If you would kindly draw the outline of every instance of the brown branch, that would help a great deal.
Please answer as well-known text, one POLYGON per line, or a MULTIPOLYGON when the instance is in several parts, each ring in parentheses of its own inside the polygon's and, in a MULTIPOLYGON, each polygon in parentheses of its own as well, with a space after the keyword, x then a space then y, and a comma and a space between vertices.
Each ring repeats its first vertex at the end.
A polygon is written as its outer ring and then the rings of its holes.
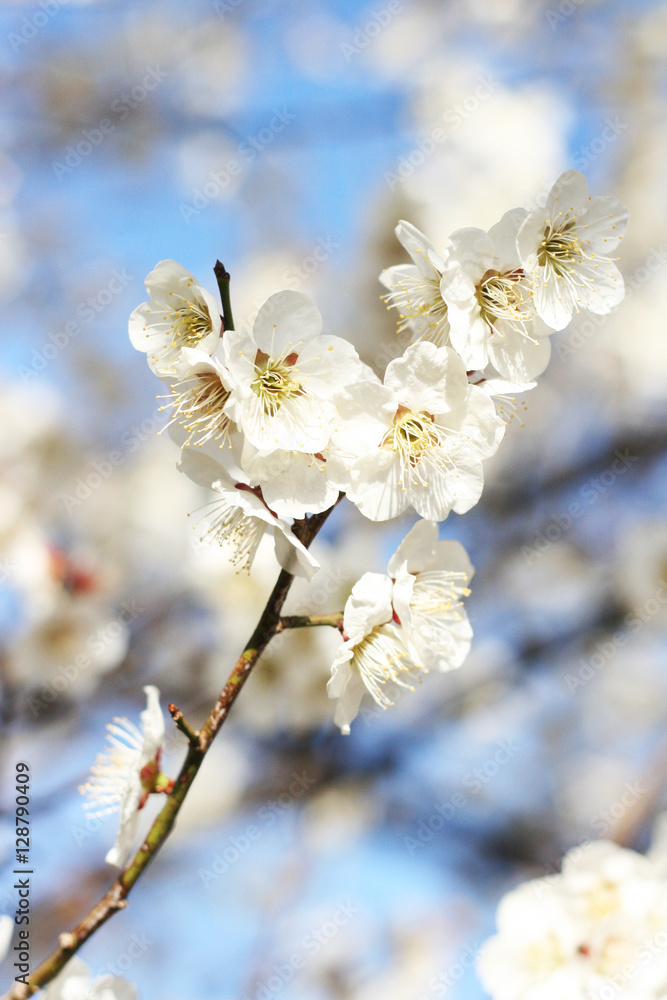
MULTIPOLYGON (((209 749, 252 669, 273 636, 281 630, 281 611, 294 577, 282 569, 257 625, 244 651, 238 660, 199 734, 187 727, 193 736, 184 763, 164 806, 154 822, 145 840, 127 869, 122 872, 102 898, 73 930, 59 935, 59 947, 29 976, 29 986, 16 981, 3 1000, 25 1000, 54 979, 67 962, 94 933, 119 910, 127 906, 127 897, 143 872, 161 848, 172 829, 179 811, 209 749)), ((300 541, 308 547, 333 509, 342 498, 341 493, 335 505, 324 512, 296 522, 293 529, 300 541)), ((179 710, 170 705, 170 712, 181 729, 186 725, 179 710)))

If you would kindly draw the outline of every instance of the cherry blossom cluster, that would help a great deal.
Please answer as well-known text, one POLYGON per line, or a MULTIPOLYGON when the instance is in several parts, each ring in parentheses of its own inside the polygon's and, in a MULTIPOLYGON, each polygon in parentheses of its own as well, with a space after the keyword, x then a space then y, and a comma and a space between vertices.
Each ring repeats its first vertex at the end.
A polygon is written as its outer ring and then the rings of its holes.
POLYGON ((385 269, 380 278, 412 341, 401 357, 389 362, 382 380, 344 339, 323 333, 322 316, 308 296, 289 289, 275 293, 261 306, 251 330, 226 329, 214 297, 174 260, 161 261, 145 280, 150 299, 133 311, 129 324, 130 339, 163 383, 170 433, 180 448, 180 471, 214 495, 202 518, 203 535, 230 547, 233 564, 249 570, 265 532, 272 531, 277 561, 288 571, 310 579, 320 567, 293 527, 306 516, 326 512, 345 494, 370 521, 387 521, 411 510, 423 518, 395 555, 386 574, 365 574, 355 587, 344 612, 343 645, 333 665, 328 694, 338 700, 336 722, 347 732, 365 690, 384 708, 391 703, 389 691, 408 686, 419 673, 459 666, 468 652, 471 631, 461 603, 473 570, 459 546, 438 543, 438 522, 471 509, 482 496, 485 463, 497 450, 507 427, 501 415, 503 393, 530 390, 550 359, 550 334, 566 324, 576 309, 608 313, 623 297, 623 281, 613 257, 627 223, 627 210, 612 197, 590 197, 584 176, 569 170, 556 181, 542 210, 510 210, 488 233, 471 227, 454 232, 440 252, 411 224, 401 221, 395 231, 413 262, 385 269))
POLYGON ((445 247, 438 252, 424 235, 408 222, 400 222, 395 232, 412 259, 412 264, 390 267, 380 277, 389 292, 385 299, 401 314, 401 323, 414 337, 452 348, 460 355, 473 380, 493 396, 506 392, 520 392, 534 387, 534 379, 546 369, 550 356, 550 334, 566 327, 575 312, 586 310, 600 315, 609 313, 624 297, 624 283, 614 255, 624 235, 629 211, 614 197, 591 197, 585 177, 575 169, 562 174, 549 192, 544 207, 529 213, 520 207, 509 211, 488 232, 475 228, 461 228, 450 235, 445 247))
POLYGON ((564 997, 570 1000, 662 1000, 667 994, 667 872, 663 850, 655 850, 647 857, 605 841, 596 841, 574 849, 565 857, 560 874, 526 882, 503 898, 497 914, 498 934, 487 942, 478 956, 478 972, 492 1000, 547 1000, 564 997))

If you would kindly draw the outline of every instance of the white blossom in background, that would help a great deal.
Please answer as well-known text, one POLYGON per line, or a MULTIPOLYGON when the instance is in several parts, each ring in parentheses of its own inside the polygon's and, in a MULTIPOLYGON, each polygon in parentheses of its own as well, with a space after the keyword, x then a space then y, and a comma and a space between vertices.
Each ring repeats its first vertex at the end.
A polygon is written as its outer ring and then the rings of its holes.
POLYGON ((497 914, 498 934, 484 945, 478 957, 478 970, 483 984, 494 1000, 614 1000, 662 1000, 667 994, 667 885, 664 869, 648 858, 607 841, 596 841, 574 849, 565 857, 561 874, 524 883, 502 899, 497 914))
POLYGON ((16 535, 10 552, 14 569, 13 582, 26 596, 23 626, 5 642, 5 671, 12 682, 34 693, 27 701, 35 715, 48 704, 35 694, 38 685, 54 685, 61 696, 75 698, 89 696, 104 675, 119 665, 126 656, 129 642, 128 616, 125 607, 115 611, 116 593, 102 560, 91 560, 52 545, 41 533, 28 530, 16 535), (65 665, 77 664, 77 669, 64 670, 65 665))
POLYGON ((460 354, 469 370, 483 370, 489 363, 501 377, 516 383, 527 383, 546 368, 550 357, 550 330, 537 314, 530 285, 523 272, 516 247, 516 234, 527 213, 521 209, 508 212, 488 233, 476 228, 459 229, 452 234, 450 254, 441 280, 441 292, 449 307, 450 337, 452 347, 460 354))
POLYGON ((89 816, 99 817, 120 811, 120 824, 115 845, 107 853, 106 862, 121 868, 126 863, 139 823, 139 813, 149 793, 156 790, 156 781, 159 775, 160 758, 164 739, 164 721, 159 702, 159 692, 155 686, 146 686, 147 707, 141 714, 141 730, 126 718, 117 718, 108 725, 107 747, 98 757, 89 779, 79 790, 89 798, 84 806, 89 816))
POLYGON ((394 611, 420 661, 430 670, 445 671, 460 667, 469 653, 472 636, 472 629, 461 599, 470 595, 469 586, 474 570, 462 545, 454 541, 439 541, 438 525, 432 521, 421 520, 415 524, 389 561, 388 574, 393 580, 392 603, 394 611))
POLYGON ((625 234, 629 212, 616 198, 604 196, 590 197, 586 178, 576 170, 569 170, 560 175, 548 195, 544 209, 537 209, 524 219, 517 236, 517 246, 522 267, 531 281, 537 311, 547 325, 560 330, 568 324, 574 312, 585 309, 597 314, 607 314, 624 298, 624 283, 613 254, 625 234))
POLYGON ((465 366, 454 350, 421 341, 408 348, 404 355, 387 366, 384 383, 360 382, 335 397, 339 420, 333 429, 327 465, 328 476, 371 520, 386 520, 397 516, 410 507, 426 519, 441 521, 453 510, 463 514, 479 500, 483 485, 482 461, 495 453, 506 429, 490 398, 479 388, 468 384, 465 366))
POLYGON ((0 918, 0 964, 4 959, 9 951, 10 946, 13 934, 14 922, 12 918, 3 914, 0 918))
POLYGON ((447 304, 441 293, 441 281, 448 255, 448 250, 438 253, 425 235, 408 222, 401 220, 395 230, 398 239, 411 256, 413 263, 392 266, 381 273, 380 280, 390 291, 384 300, 392 307, 397 308, 402 319, 399 329, 413 331, 415 340, 424 339, 432 342, 439 346, 451 346, 447 304))
POLYGON ((112 975, 103 975, 93 979, 87 965, 77 957, 72 957, 58 975, 45 987, 44 1000, 90 1000, 137 1000, 137 991, 134 984, 123 978, 112 975))
POLYGON ((343 623, 345 640, 333 662, 331 678, 326 686, 329 698, 337 700, 334 719, 344 734, 350 733, 350 725, 356 716, 365 691, 369 692, 378 705, 386 709, 392 702, 385 688, 395 686, 413 689, 412 680, 423 668, 415 662, 400 630, 393 622, 392 582, 386 575, 366 572, 354 586, 345 606, 343 623))
POLYGON ((183 348, 197 348, 211 355, 219 342, 222 326, 219 308, 213 296, 197 282, 193 275, 174 260, 160 261, 144 282, 151 299, 136 308, 129 318, 129 334, 132 345, 139 351, 146 353, 149 366, 159 376, 180 376, 187 373, 188 363, 183 357, 183 348))
POLYGON ((207 537, 229 548, 231 561, 239 570, 250 570, 262 538, 268 528, 273 528, 276 557, 282 567, 292 573, 309 577, 320 567, 316 560, 291 531, 289 525, 267 506, 260 487, 251 484, 237 462, 240 444, 236 435, 237 448, 224 449, 215 459, 203 448, 183 447, 179 468, 182 472, 199 485, 213 491, 215 498, 207 505, 206 513, 201 519, 203 530, 202 538, 207 537))
POLYGON ((255 320, 252 335, 237 331, 227 331, 222 341, 227 367, 231 373, 233 385, 228 405, 230 414, 250 443, 258 450, 267 453, 280 450, 317 454, 327 447, 335 413, 332 400, 336 391, 358 379, 361 373, 361 364, 352 345, 341 338, 321 335, 322 319, 318 310, 308 297, 298 292, 287 290, 272 295, 262 307, 255 320))

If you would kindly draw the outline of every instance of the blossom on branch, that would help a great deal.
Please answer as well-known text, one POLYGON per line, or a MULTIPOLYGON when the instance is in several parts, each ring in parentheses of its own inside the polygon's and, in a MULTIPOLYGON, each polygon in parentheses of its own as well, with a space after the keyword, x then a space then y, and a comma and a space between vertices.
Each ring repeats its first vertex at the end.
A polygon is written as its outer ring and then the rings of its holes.
POLYGON ((140 729, 125 717, 117 718, 107 725, 107 747, 98 757, 88 780, 79 790, 89 798, 84 807, 90 817, 100 817, 120 811, 120 825, 115 844, 106 855, 107 863, 123 868, 128 858, 139 823, 139 812, 152 792, 169 790, 169 781, 160 771, 160 760, 164 736, 164 721, 159 702, 159 691, 154 685, 143 687, 147 698, 147 708, 142 712, 140 729))
POLYGON ((389 561, 388 574, 393 580, 392 602, 394 614, 407 634, 409 642, 422 663, 430 670, 446 671, 460 667, 469 653, 472 636, 472 629, 461 599, 470 595, 469 586, 474 570, 462 545, 454 541, 439 541, 438 525, 432 521, 421 520, 415 524, 389 561))
POLYGON ((522 267, 531 280, 537 312, 548 325, 560 330, 568 324, 574 312, 585 309, 597 314, 607 314, 624 298, 624 283, 617 265, 617 258, 610 256, 617 248, 625 233, 629 212, 617 199, 612 197, 590 197, 586 178, 576 170, 569 170, 560 175, 548 195, 544 209, 537 209, 524 220, 517 234, 517 246, 522 267))
POLYGON ((288 524, 269 508, 260 486, 252 485, 238 463, 238 451, 240 447, 240 435, 236 434, 231 448, 223 449, 214 457, 204 448, 183 447, 178 468, 197 484, 213 491, 216 497, 207 506, 205 515, 201 519, 203 526, 202 541, 205 536, 231 549, 231 563, 241 570, 250 570, 260 543, 267 529, 273 528, 276 557, 282 567, 293 574, 311 578, 319 567, 318 562, 293 533, 288 524))
POLYGON ((441 294, 441 282, 449 252, 438 253, 425 235, 408 222, 401 220, 395 230, 397 238, 409 253, 413 263, 392 266, 381 273, 380 280, 389 290, 389 294, 384 297, 389 306, 397 308, 402 319, 399 330, 412 330, 415 340, 425 339, 439 346, 451 346, 447 303, 441 294))
POLYGON ((252 335, 237 331, 227 331, 223 339, 223 348, 227 367, 231 373, 233 385, 229 402, 229 412, 247 439, 256 449, 267 452, 282 450, 315 454, 326 448, 335 411, 332 400, 336 390, 355 381, 361 375, 361 364, 352 345, 341 338, 321 335, 322 317, 312 301, 301 293, 287 290, 273 294, 261 308, 254 323, 252 335))
POLYGON ((463 514, 479 500, 483 485, 482 461, 495 453, 506 429, 490 398, 479 387, 469 385, 464 364, 454 351, 425 341, 410 346, 403 356, 387 366, 384 383, 359 382, 335 397, 340 421, 334 426, 327 465, 328 474, 369 519, 379 521, 394 518, 410 507, 426 519, 442 521, 452 509, 463 514))
POLYGON ((366 572, 354 586, 344 609, 343 627, 346 638, 332 664, 332 675, 327 685, 328 697, 337 700, 334 720, 344 734, 350 733, 350 724, 356 716, 365 690, 369 692, 379 706, 385 708, 393 704, 385 688, 395 686, 414 690, 411 680, 424 668, 415 662, 400 630, 393 622, 392 581, 383 574, 366 572))
POLYGON ((522 270, 516 247, 516 233, 526 214, 521 209, 508 212, 487 234, 481 229, 469 228, 456 231, 451 237, 452 248, 441 282, 442 295, 448 303, 452 346, 460 354, 469 370, 483 370, 489 363, 505 379, 524 384, 545 370, 550 357, 550 342, 547 336, 552 332, 537 314, 530 284, 522 270))
POLYGON ((134 348, 147 354, 148 365, 156 374, 178 377, 187 370, 188 365, 183 356, 183 348, 197 348, 211 355, 219 341, 222 325, 218 306, 213 296, 197 282, 193 275, 174 260, 160 261, 144 282, 151 299, 136 308, 129 318, 129 335, 134 348))
POLYGON ((349 733, 351 722, 356 716, 365 690, 381 708, 393 705, 390 692, 398 688, 414 689, 413 680, 431 670, 446 671, 459 667, 469 653, 472 631, 461 599, 469 595, 468 586, 474 571, 462 546, 455 542, 439 541, 437 523, 420 520, 410 531, 390 560, 387 574, 367 573, 355 584, 344 609, 343 626, 344 641, 332 665, 332 675, 327 687, 329 697, 338 699, 334 719, 344 733, 349 733))

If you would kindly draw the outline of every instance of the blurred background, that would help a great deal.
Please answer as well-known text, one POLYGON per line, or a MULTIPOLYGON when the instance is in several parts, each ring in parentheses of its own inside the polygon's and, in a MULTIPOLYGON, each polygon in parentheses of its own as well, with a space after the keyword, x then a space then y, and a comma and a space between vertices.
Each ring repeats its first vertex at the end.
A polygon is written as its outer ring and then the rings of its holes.
MULTIPOLYGON (((457 226, 491 227, 512 206, 538 206, 560 171, 576 167, 588 176, 593 194, 614 194, 631 207, 631 226, 621 249, 627 299, 611 317, 580 316, 555 339, 552 364, 512 419, 479 505, 463 518, 451 514, 440 533, 464 542, 477 569, 469 609, 475 633, 472 656, 459 672, 433 677, 386 714, 366 704, 347 738, 335 729, 325 687, 337 635, 322 628, 276 639, 258 666, 201 771, 171 840, 121 912, 81 952, 95 973, 113 971, 137 982, 143 1000, 258 998, 385 1000, 484 997, 472 968, 473 954, 493 929, 496 901, 516 882, 557 869, 564 850, 585 840, 611 835, 642 849, 666 798, 667 455, 667 182, 667 3, 648 0, 291 0, 41 2, 0 4, 0 299, 4 319, 0 392, 0 591, 3 805, 0 857, 6 864, 0 911, 12 912, 14 762, 29 761, 33 788, 33 955, 41 959, 98 898, 114 877, 103 859, 115 836, 117 817, 86 822, 78 787, 104 742, 104 725, 116 714, 138 720, 148 682, 200 724, 250 632, 278 571, 270 546, 261 550, 251 576, 236 576, 220 550, 197 544, 186 515, 206 499, 176 469, 154 378, 127 339, 127 316, 145 297, 143 279, 158 260, 173 256, 213 292, 216 257, 230 270, 237 327, 248 324, 267 295, 288 286, 316 299, 328 332, 347 337, 378 372, 405 348, 380 298, 379 270, 406 258, 392 231, 402 216, 423 229, 437 246, 457 226)), ((311 586, 295 586, 289 606, 294 611, 337 611, 362 572, 381 569, 412 520, 374 525, 343 503, 315 545, 323 568, 311 586)), ((169 730, 167 768, 174 775, 184 753, 183 737, 169 730)))

